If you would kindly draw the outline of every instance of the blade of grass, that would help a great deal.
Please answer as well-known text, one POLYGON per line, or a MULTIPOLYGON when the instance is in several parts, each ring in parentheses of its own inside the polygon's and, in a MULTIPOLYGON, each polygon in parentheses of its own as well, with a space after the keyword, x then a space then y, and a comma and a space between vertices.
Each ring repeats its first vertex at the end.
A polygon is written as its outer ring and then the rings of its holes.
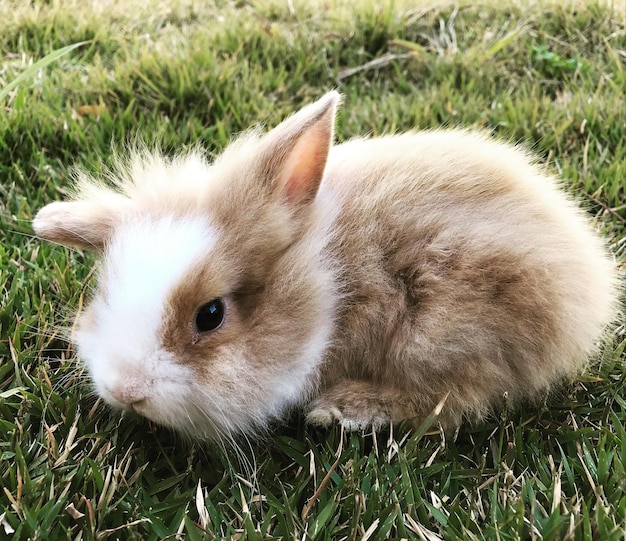
POLYGON ((499 40, 489 48, 485 56, 485 60, 493 56, 508 45, 522 34, 526 27, 522 25, 509 33, 499 40))
POLYGON ((0 100, 2 100, 16 87, 33 77, 39 70, 44 68, 66 55, 75 49, 89 42, 87 41, 81 41, 53 51, 31 65, 21 73, 13 80, 0 89, 0 100))

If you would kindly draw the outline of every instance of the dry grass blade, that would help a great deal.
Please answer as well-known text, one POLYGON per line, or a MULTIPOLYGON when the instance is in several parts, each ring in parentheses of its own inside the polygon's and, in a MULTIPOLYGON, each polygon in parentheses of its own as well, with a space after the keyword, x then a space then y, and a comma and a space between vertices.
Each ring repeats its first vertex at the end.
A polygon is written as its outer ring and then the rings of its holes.
POLYGON ((337 78, 340 81, 364 71, 379 69, 390 64, 396 60, 406 58, 412 55, 407 54, 403 54, 387 53, 379 57, 361 65, 355 67, 342 70, 338 73, 337 78))

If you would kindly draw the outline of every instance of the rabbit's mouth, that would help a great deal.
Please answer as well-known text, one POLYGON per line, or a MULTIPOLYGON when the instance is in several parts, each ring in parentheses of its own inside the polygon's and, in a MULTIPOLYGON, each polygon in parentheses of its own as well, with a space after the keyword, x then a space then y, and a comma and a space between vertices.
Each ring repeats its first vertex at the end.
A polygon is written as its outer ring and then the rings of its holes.
POLYGON ((144 399, 127 405, 126 408, 129 411, 135 414, 139 415, 143 417, 148 417, 147 413, 148 407, 147 400, 144 399))

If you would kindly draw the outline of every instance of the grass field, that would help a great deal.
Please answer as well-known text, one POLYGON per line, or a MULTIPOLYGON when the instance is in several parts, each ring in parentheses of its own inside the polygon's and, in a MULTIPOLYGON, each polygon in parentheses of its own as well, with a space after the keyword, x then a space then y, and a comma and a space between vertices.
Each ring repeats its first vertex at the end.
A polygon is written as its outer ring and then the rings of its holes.
POLYGON ((84 300, 92 266, 91 256, 34 240, 29 222, 38 208, 67 194, 73 163, 95 172, 112 160, 111 149, 139 136, 172 152, 202 142, 212 155, 226 145, 230 135, 260 121, 273 125, 303 104, 336 87, 346 96, 337 127, 338 138, 437 126, 487 127, 506 139, 530 144, 598 219, 619 261, 626 259, 626 42, 624 11, 605 3, 531 4, 511 0, 454 4, 430 2, 194 2, 190 0, 127 2, 0 0, 0 91, 49 52, 77 42, 87 42, 29 77, 0 100, 0 538, 27 539, 389 539, 571 539, 626 540, 626 337, 623 320, 609 338, 601 360, 580 381, 548 398, 544 407, 509 412, 481 426, 464 426, 455 436, 400 428, 373 436, 312 429, 296 415, 264 442, 242 442, 244 457, 181 441, 165 430, 119 418, 94 399, 58 328, 72 325, 71 314, 84 300))

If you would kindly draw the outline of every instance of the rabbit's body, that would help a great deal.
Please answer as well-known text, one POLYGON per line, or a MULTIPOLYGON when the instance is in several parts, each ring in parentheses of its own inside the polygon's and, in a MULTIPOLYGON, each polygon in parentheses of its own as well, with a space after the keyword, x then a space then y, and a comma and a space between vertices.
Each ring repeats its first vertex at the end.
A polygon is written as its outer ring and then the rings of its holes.
POLYGON ((312 418, 321 420, 349 409, 348 421, 359 425, 428 414, 448 394, 442 413, 443 420, 456 425, 463 415, 481 416, 506 393, 511 401, 544 393, 550 385, 581 370, 614 312, 614 269, 602 243, 567 196, 557 189, 555 181, 530 164, 525 152, 491 140, 480 134, 458 131, 436 131, 348 142, 331 150, 322 187, 343 204, 334 224, 328 250, 339 263, 344 288, 334 343, 327 354, 323 367, 325 395, 317 399, 312 418), (354 391, 354 406, 346 404, 349 389, 354 391))
POLYGON ((295 405, 307 407, 310 421, 325 424, 338 420, 350 427, 375 426, 428 414, 445 398, 440 419, 447 425, 457 425, 464 416, 481 418, 507 394, 511 401, 534 397, 583 368, 617 309, 615 270, 603 244, 580 211, 522 151, 465 131, 437 131, 354 141, 330 147, 336 94, 331 93, 262 137, 252 134, 237 141, 211 166, 195 154, 172 161, 156 156, 141 157, 119 172, 116 191, 85 177, 79 179, 77 201, 51 204, 39 213, 34 225, 39 235, 64 243, 97 248, 104 254, 98 291, 80 319, 74 340, 100 394, 110 403, 198 437, 260 428, 295 405))

